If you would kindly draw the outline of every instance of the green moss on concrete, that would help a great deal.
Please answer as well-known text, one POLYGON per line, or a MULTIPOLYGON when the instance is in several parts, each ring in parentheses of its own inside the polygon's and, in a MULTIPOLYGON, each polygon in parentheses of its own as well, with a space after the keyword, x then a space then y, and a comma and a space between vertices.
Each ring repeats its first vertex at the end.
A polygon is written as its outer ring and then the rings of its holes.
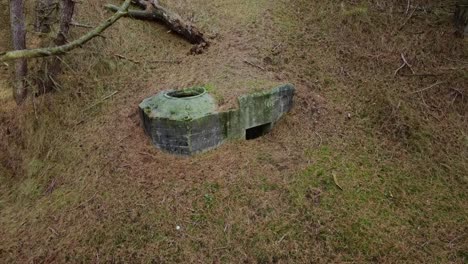
POLYGON ((151 118, 165 118, 173 120, 182 120, 186 121, 195 119, 206 115, 215 112, 217 106, 213 97, 208 94, 204 88, 200 87, 195 87, 177 91, 174 90, 162 92, 155 96, 146 99, 140 104, 140 108, 151 118))
MULTIPOLYGON (((162 92, 153 97, 144 100, 140 105, 140 113, 146 133, 151 137, 154 144, 158 147, 171 153, 189 155, 215 148, 226 140, 241 139, 246 139, 246 130, 253 127, 269 125, 268 131, 279 118, 291 109, 294 90, 293 85, 284 85, 271 90, 245 95, 238 98, 240 108, 217 113, 215 101, 207 92, 205 88, 198 87, 175 91, 162 92)), ((210 86, 210 90, 215 89, 210 86)))

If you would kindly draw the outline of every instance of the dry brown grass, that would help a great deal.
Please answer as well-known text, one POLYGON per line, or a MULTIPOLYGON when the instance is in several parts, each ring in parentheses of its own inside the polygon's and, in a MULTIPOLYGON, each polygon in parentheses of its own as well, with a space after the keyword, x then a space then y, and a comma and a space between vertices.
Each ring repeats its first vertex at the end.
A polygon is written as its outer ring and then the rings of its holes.
MULTIPOLYGON (((0 258, 6 262, 220 262, 239 263, 379 262, 464 263, 467 257, 467 213, 466 192, 468 171, 466 42, 453 38, 449 12, 450 2, 413 1, 422 8, 398 31, 405 19, 406 1, 303 1, 183 1, 166 2, 185 17, 190 17, 210 35, 217 35, 208 51, 200 56, 187 56, 190 46, 157 25, 128 19, 120 21, 100 39, 66 57, 67 71, 62 78, 63 88, 60 92, 35 99, 35 111, 31 102, 22 108, 0 112, 0 211, 0 258), (293 82, 298 90, 295 109, 268 135, 258 140, 229 143, 216 150, 191 158, 181 158, 162 153, 152 147, 139 126, 136 105, 144 98, 164 89, 208 84, 223 108, 232 107, 238 94, 270 87, 281 82, 293 82), (392 74, 401 65, 400 53, 404 53, 416 72, 438 74, 434 76, 409 77, 392 74), (182 64, 159 64, 152 60, 182 59, 182 64), (245 63, 246 58, 268 69, 264 72, 245 63), (445 83, 420 93, 410 93, 429 86, 437 81, 445 83), (90 108, 113 91, 120 91, 109 100, 90 108), (141 62, 136 64, 117 58, 117 53, 141 62), (333 175, 338 179, 342 191, 334 184, 333 175)), ((80 5, 77 21, 94 24, 108 15, 100 8, 105 1, 85 1, 80 5)))

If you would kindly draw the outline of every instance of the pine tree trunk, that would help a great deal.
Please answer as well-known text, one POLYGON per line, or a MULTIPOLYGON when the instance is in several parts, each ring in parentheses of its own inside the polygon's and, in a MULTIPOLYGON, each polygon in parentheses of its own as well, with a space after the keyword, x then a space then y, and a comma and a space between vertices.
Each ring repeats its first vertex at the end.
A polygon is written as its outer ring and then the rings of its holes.
MULTIPOLYGON (((13 47, 16 50, 22 50, 26 49, 26 36, 25 23, 24 8, 24 4, 23 0, 10 0, 10 20, 12 33, 13 47)), ((28 72, 27 59, 20 59, 15 62, 15 73, 14 96, 17 104, 21 104, 25 100, 27 96, 27 86, 26 77, 28 72)))

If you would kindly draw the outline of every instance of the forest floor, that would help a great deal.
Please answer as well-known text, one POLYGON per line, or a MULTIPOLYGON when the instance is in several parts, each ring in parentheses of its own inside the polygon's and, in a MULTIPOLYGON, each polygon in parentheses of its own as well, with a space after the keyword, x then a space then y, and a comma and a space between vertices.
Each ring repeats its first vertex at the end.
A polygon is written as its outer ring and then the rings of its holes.
MULTIPOLYGON (((64 57, 66 65, 59 92, 31 99, 24 105, 16 108, 9 93, 11 65, 0 65, 0 262, 35 263, 91 262, 150 263, 312 263, 370 262, 385 263, 466 263, 468 259, 468 41, 454 37, 451 21, 452 1, 405 1, 215 0, 176 0, 163 3, 195 23, 213 38, 210 48, 201 55, 189 55, 190 45, 157 24, 125 18, 119 21, 99 38, 64 57), (230 142, 213 151, 192 157, 173 156, 155 149, 140 127, 137 106, 141 100, 165 89, 207 85, 223 109, 234 107, 237 95, 270 88, 282 83, 294 83, 297 89, 294 110, 282 119, 268 135, 255 140, 230 142), (411 65, 395 73, 402 63, 402 53, 411 65), (265 70, 246 64, 245 60, 260 66, 265 70)), ((84 0, 79 2, 75 21, 95 25, 111 14, 103 10, 104 0, 84 0)), ((7 25, 6 8, 0 8, 0 25, 7 25)), ((87 29, 73 28, 73 37, 81 35, 87 29)), ((0 42, 0 50, 9 49, 4 37, 0 42)), ((9 30, 1 26, 0 35, 7 36, 9 30)))

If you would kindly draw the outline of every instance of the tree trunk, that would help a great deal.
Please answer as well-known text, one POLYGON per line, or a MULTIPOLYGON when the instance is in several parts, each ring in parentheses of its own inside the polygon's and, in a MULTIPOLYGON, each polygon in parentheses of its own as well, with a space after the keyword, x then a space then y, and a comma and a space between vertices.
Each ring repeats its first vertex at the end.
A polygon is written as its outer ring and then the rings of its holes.
POLYGON ((42 33, 50 33, 53 25, 55 21, 57 15, 58 5, 57 0, 36 0, 36 12, 35 31, 42 33))
MULTIPOLYGON (((24 4, 23 0, 10 0, 10 20, 12 33, 13 47, 16 50, 22 50, 26 49, 26 36, 25 23, 24 8, 24 4)), ((27 96, 27 84, 26 79, 28 68, 26 59, 20 59, 15 62, 15 73, 14 96, 17 104, 21 104, 25 100, 27 96)))
POLYGON ((468 35, 468 0, 458 0, 456 7, 454 18, 454 21, 457 32, 456 32, 458 36, 463 37, 468 35))
MULTIPOLYGON (((57 56, 52 58, 52 60, 45 59, 44 64, 41 70, 40 75, 42 79, 38 81, 39 90, 39 94, 47 93, 48 92, 53 91, 58 76, 61 72, 61 59, 57 56)), ((55 46, 60 46, 66 44, 69 32, 70 26, 74 12, 74 8, 75 4, 74 0, 61 0, 61 10, 59 30, 57 35, 54 41, 55 46)))

